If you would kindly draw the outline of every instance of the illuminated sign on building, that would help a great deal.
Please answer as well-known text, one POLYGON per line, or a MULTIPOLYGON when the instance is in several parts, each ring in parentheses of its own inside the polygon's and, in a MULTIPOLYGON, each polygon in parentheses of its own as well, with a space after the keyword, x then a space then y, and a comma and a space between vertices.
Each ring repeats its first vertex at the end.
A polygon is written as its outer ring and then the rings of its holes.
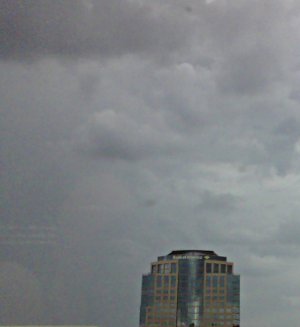
POLYGON ((173 259, 196 259, 200 260, 205 259, 209 259, 210 257, 206 255, 207 256, 191 255, 175 255, 174 254, 173 259))

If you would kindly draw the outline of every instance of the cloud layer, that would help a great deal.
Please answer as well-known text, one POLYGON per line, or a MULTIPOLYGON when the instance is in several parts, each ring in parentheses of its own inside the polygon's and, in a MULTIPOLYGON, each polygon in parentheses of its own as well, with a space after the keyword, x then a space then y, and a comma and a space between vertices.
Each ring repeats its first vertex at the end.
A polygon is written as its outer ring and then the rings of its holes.
POLYGON ((1 172, 1 224, 56 224, 60 227, 61 241, 56 274, 47 297, 41 290, 44 284, 23 267, 11 262, 1 263, 0 286, 8 295, 0 304, 5 311, 1 317, 1 324, 37 323, 118 325, 131 326, 138 324, 141 276, 155 257, 177 248, 207 248, 227 256, 236 263, 236 271, 242 275, 242 324, 246 327, 257 325, 270 326, 297 325, 300 293, 297 258, 300 254, 298 234, 300 146, 299 81, 299 44, 300 2, 291 0, 249 1, 245 0, 185 1, 102 0, 26 1, 9 0, 0 2, 0 72, 1 126, 0 130, 1 172), (17 281, 30 297, 26 303, 51 302, 51 311, 21 311, 19 292, 4 285, 17 281))
POLYGON ((99 55, 106 56, 117 56, 132 53, 151 53, 174 50, 184 40, 185 29, 179 18, 173 17, 169 14, 166 8, 153 4, 146 5, 137 1, 100 1, 102 2, 75 0, 60 1, 43 0, 38 2, 29 0, 26 4, 22 1, 1 1, 1 24, 0 28, 3 32, 0 40, 3 45, 0 54, 3 59, 24 60, 30 60, 48 56, 53 56, 75 58, 94 57, 99 55))

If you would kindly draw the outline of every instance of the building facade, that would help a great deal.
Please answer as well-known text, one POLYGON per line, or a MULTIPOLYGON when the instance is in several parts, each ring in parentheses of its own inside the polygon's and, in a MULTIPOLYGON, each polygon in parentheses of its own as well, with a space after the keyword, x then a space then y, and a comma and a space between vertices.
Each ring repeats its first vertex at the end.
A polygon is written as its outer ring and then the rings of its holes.
POLYGON ((228 262, 226 257, 217 255, 214 251, 198 250, 180 250, 173 251, 167 255, 158 257, 157 261, 151 263, 151 272, 142 276, 142 291, 140 313, 140 327, 161 327, 165 326, 176 327, 210 327, 214 326, 235 327, 240 326, 240 279, 239 275, 234 274, 234 266, 232 262, 228 262))

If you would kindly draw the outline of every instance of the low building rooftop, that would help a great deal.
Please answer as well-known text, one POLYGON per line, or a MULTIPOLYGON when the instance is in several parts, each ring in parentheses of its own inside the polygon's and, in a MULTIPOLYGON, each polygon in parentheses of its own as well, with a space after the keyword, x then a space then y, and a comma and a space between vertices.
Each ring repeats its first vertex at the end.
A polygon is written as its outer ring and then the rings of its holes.
POLYGON ((217 255, 214 251, 208 250, 175 250, 171 252, 167 255, 182 255, 191 254, 195 255, 198 254, 199 256, 202 255, 217 255))

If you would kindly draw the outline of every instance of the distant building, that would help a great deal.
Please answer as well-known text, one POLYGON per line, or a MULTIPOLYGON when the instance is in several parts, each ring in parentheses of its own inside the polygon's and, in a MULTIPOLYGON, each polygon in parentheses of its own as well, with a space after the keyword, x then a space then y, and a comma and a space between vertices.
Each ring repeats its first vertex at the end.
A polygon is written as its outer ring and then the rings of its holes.
POLYGON ((240 325, 240 277, 234 273, 232 262, 227 262, 227 258, 222 256, 217 255, 214 251, 198 250, 181 250, 177 251, 173 251, 167 255, 158 257, 157 261, 151 264, 151 273, 142 276, 142 289, 140 313, 140 327, 161 327, 165 326, 174 327, 207 327, 218 326, 231 327, 240 325))

